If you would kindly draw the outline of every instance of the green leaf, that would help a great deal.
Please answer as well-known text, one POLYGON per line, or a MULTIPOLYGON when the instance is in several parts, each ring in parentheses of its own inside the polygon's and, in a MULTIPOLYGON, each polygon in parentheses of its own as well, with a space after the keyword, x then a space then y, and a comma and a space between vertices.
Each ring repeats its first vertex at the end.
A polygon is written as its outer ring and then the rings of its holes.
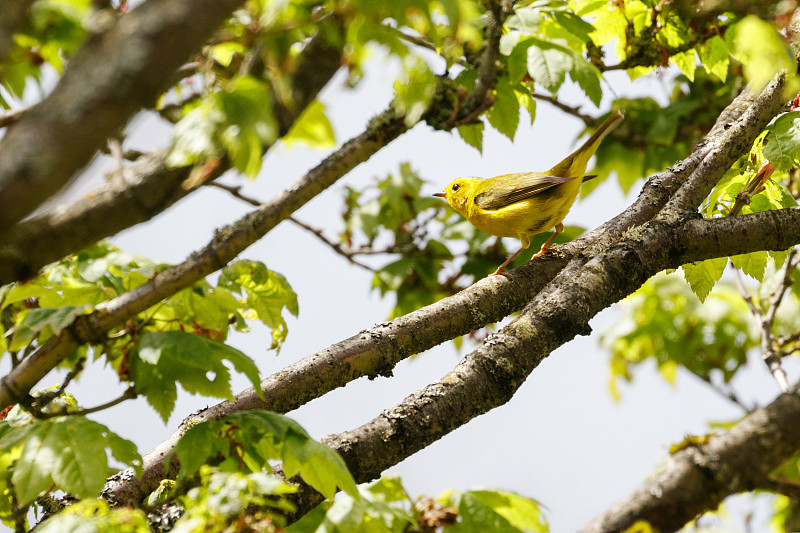
POLYGON ((224 117, 212 100, 204 100, 200 105, 186 114, 174 127, 172 131, 172 144, 166 161, 168 166, 174 168, 188 166, 212 158, 221 156, 223 149, 218 133, 219 126, 224 122, 224 117))
POLYGON ((780 114, 769 123, 766 129, 769 133, 765 139, 763 147, 764 157, 781 169, 790 169, 800 164, 800 111, 795 110, 780 114))
POLYGON ((590 3, 575 13, 581 17, 596 17, 593 21, 594 30, 591 35, 592 40, 598 48, 616 39, 617 43, 615 50, 621 62, 626 58, 624 46, 628 21, 623 10, 619 9, 615 6, 611 7, 608 3, 601 0, 590 3))
POLYGON ((297 316, 299 312, 297 296, 284 276, 278 273, 267 269, 264 263, 244 260, 238 260, 224 268, 218 282, 217 286, 246 295, 246 307, 255 313, 259 320, 272 329, 272 348, 278 349, 288 334, 288 327, 282 314, 284 309, 288 310, 292 315, 297 316))
POLYGON ((682 266, 685 278, 692 290, 697 296, 702 303, 706 298, 722 275, 727 263, 728 259, 724 257, 722 258, 716 258, 698 262, 686 264, 682 266))
MULTIPOLYGON (((708 72, 724 83, 726 81, 730 61, 729 54, 729 48, 723 39, 717 35, 705 42, 697 46, 697 54, 701 62, 708 72)), ((692 79, 694 73, 692 71, 692 79)))
POLYGON ((783 70, 787 71, 786 93, 797 93, 798 79, 794 57, 783 38, 779 34, 774 24, 767 22, 754 15, 749 15, 736 24, 732 31, 729 29, 725 36, 732 35, 732 47, 733 53, 744 65, 745 78, 752 83, 754 91, 760 91, 774 76, 778 72, 783 70))
POLYGON ((278 129, 277 122, 272 113, 272 100, 268 86, 262 81, 247 76, 236 79, 231 90, 216 92, 216 103, 224 117, 223 123, 219 125, 221 139, 227 149, 235 168, 250 178, 254 178, 260 170, 264 144, 268 145, 275 141, 278 129))
POLYGON ((383 267, 375 273, 373 280, 372 287, 380 290, 382 296, 389 292, 398 291, 406 278, 412 270, 414 262, 411 258, 401 258, 383 267))
POLYGON ((512 492, 494 489, 496 490, 472 490, 467 493, 484 505, 507 520, 512 526, 520 530, 541 533, 548 532, 548 525, 537 501, 512 492))
POLYGON ((697 63, 697 58, 694 50, 690 50, 685 52, 671 56, 670 59, 686 76, 690 82, 694 82, 697 63))
POLYGON ((282 515, 295 509, 281 496, 296 492, 296 488, 273 476, 262 472, 245 473, 221 471, 204 465, 200 472, 200 483, 179 500, 185 511, 170 530, 176 533, 193 533, 201 531, 231 531, 231 526, 240 531, 276 531, 283 523, 282 515), (273 508, 282 511, 279 516, 272 512, 273 508))
POLYGON ((305 110, 295 122, 289 132, 281 139, 283 143, 290 147, 296 144, 304 144, 316 149, 328 149, 336 146, 335 135, 331 124, 325 112, 325 106, 318 100, 314 100, 305 110))
POLYGON ((536 502, 510 492, 500 491, 481 490, 461 493, 454 492, 440 496, 440 500, 446 505, 457 508, 460 520, 456 523, 447 527, 444 531, 457 532, 490 531, 494 533, 520 533, 524 531, 544 532, 549 531, 536 502), (534 513, 524 517, 523 513, 534 513))
POLYGON ((0 441, 0 448, 6 449, 11 446, 22 445, 22 451, 12 476, 19 502, 25 504, 31 502, 42 492, 49 490, 53 485, 79 497, 91 497, 100 492, 108 473, 106 449, 110 449, 116 458, 140 469, 141 459, 134 445, 109 431, 106 426, 82 417, 65 417, 52 419, 8 431, 0 441))
POLYGON ((278 129, 276 120, 273 115, 269 88, 264 82, 247 76, 234 79, 227 90, 220 90, 205 96, 199 105, 178 122, 173 130, 173 142, 167 162, 170 167, 186 166, 219 157, 225 150, 228 154, 235 168, 249 177, 254 178, 260 170, 263 147, 275 141, 278 129))
POLYGON ((228 41, 215 45, 210 48, 210 53, 211 57, 220 64, 226 67, 230 66, 233 58, 236 54, 243 56, 249 51, 243 44, 236 42, 228 41))
POLYGON ((573 67, 572 57, 564 48, 549 42, 529 37, 524 43, 528 44, 526 58, 527 71, 535 81, 542 85, 548 91, 555 94, 563 83, 566 75, 573 67))
POLYGON ((527 54, 527 50, 533 43, 527 40, 521 41, 518 34, 507 34, 502 37, 510 36, 514 37, 513 41, 509 39, 509 47, 513 46, 507 58, 509 79, 514 83, 520 83, 525 76, 528 75, 527 54))
POLYGON ((325 502, 287 529, 288 533, 347 533, 358 531, 373 533, 389 533, 410 531, 417 523, 414 515, 409 508, 411 503, 398 477, 385 477, 373 483, 358 486, 359 498, 354 498, 348 494, 339 494, 333 502, 325 502))
POLYGON ((304 480, 328 498, 335 494, 337 487, 357 497, 356 486, 341 457, 330 448, 311 439, 297 423, 281 415, 264 411, 253 411, 230 415, 219 420, 203 422, 190 429, 176 446, 176 452, 182 464, 181 477, 193 475, 198 468, 212 458, 226 457, 235 461, 239 469, 247 468, 253 472, 271 468, 268 461, 275 459, 282 460, 287 478, 299 473, 304 480))
POLYGON ((515 95, 517 96, 518 102, 520 106, 525 108, 528 113, 530 120, 531 125, 533 124, 536 114, 536 101, 528 90, 522 87, 515 90, 515 95))
POLYGON ((747 275, 759 281, 762 281, 769 257, 766 251, 760 251, 751 253, 733 256, 730 257, 732 264, 744 272, 747 275))
POLYGON ((88 533, 96 533, 112 531, 116 533, 151 533, 147 518, 143 510, 126 507, 111 509, 108 503, 101 499, 87 499, 72 504, 37 525, 36 530, 40 533, 65 533, 69 532, 88 533))
POLYGON ((562 27, 577 38, 579 42, 585 43, 591 40, 590 34, 596 31, 595 27, 576 14, 570 11, 554 11, 552 14, 556 22, 562 27))
POLYGON ((82 314, 90 306, 86 305, 73 306, 67 305, 62 307, 52 308, 39 308, 30 310, 25 317, 21 325, 15 328, 9 350, 17 351, 32 341, 39 333, 44 333, 46 338, 59 334, 62 329, 70 325, 76 317, 82 314))
POLYGON ((185 289, 166 300, 166 304, 180 321, 188 327, 194 327, 199 326, 204 329, 214 333, 216 339, 224 340, 230 324, 230 317, 234 315, 244 307, 241 302, 228 291, 223 288, 212 289, 206 281, 200 281, 192 287, 185 289))
POLYGON ((469 145, 473 147, 482 154, 484 124, 481 121, 475 124, 463 125, 458 126, 457 129, 459 136, 469 145))
POLYGON ((166 422, 173 409, 177 394, 175 384, 179 382, 187 392, 227 399, 233 399, 230 381, 230 372, 222 361, 228 360, 237 371, 244 373, 256 389, 260 390, 258 369, 253 361, 236 349, 209 338, 181 331, 146 331, 140 338, 137 347, 130 360, 132 378, 138 393, 142 394, 166 422))
POLYGON ((410 127, 417 123, 428 108, 436 91, 437 80, 435 75, 423 60, 415 56, 407 56, 404 60, 404 67, 403 76, 394 83, 395 97, 392 102, 393 108, 400 114, 404 116, 405 123, 410 127))
MULTIPOLYGON (((534 6, 516 6, 514 10, 514 14, 509 17, 506 22, 506 26, 511 29, 520 30, 520 34, 527 35, 538 33, 539 25, 542 20, 542 11, 534 6)), ((511 32, 513 34, 518 32, 511 32)))
POLYGON ((510 86, 507 78, 500 78, 497 82, 494 92, 495 100, 493 105, 487 113, 487 118, 490 124, 501 133, 509 138, 513 142, 519 122, 519 103, 513 89, 510 86))
POLYGON ((600 84, 601 73, 596 67, 584 59, 579 55, 575 54, 573 57, 573 66, 569 73, 571 78, 582 88, 595 106, 599 106, 602 95, 602 91, 600 84))
POLYGON ((341 456, 329 447, 312 440, 307 435, 292 431, 288 431, 284 445, 283 462, 284 470, 289 478, 298 472, 304 480, 327 498, 332 498, 335 494, 338 487, 355 498, 359 494, 356 485, 341 456))
MULTIPOLYGON (((175 446, 175 452, 180 462, 180 478, 190 477, 197 473, 202 465, 206 463, 208 459, 218 454, 226 454, 229 450, 229 442, 221 440, 216 424, 202 423, 195 425, 186 431, 175 446)), ((170 457, 166 457, 165 461, 170 462, 170 457)))

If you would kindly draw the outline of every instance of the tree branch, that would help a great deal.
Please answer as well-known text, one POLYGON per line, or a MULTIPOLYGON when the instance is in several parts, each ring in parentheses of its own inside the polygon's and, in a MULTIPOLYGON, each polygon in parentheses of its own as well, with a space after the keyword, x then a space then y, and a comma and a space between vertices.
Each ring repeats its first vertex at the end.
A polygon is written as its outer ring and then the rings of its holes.
POLYGON ((14 34, 27 22, 28 10, 34 0, 4 0, 3 4, 3 8, 0 12, 0 63, 6 60, 14 43, 13 38, 14 34))
POLYGON ((782 95, 786 75, 780 74, 768 84, 738 121, 730 126, 731 134, 727 141, 714 147, 702 164, 681 188, 665 208, 664 216, 671 217, 680 216, 683 212, 696 210, 730 166, 723 163, 728 160, 728 153, 733 152, 743 154, 750 148, 754 138, 754 132, 761 132, 769 121, 781 108, 785 103, 782 95))
MULTIPOLYGON (((224 402, 218 405, 216 410, 208 410, 205 419, 221 416, 227 413, 255 408, 265 408, 281 412, 285 412, 350 381, 364 375, 391 375, 391 369, 400 360, 413 354, 406 352, 387 368, 386 363, 378 359, 373 361, 365 360, 357 363, 352 362, 344 367, 337 365, 331 369, 329 363, 325 363, 326 370, 322 372, 308 368, 300 370, 311 387, 303 393, 283 386, 283 379, 272 380, 272 384, 285 395, 266 393, 272 403, 283 401, 287 402, 287 407, 254 405, 250 402, 262 403, 252 388, 239 395, 236 402, 224 402), (312 385, 323 379, 322 385, 326 391, 318 393, 312 385), (370 364, 377 365, 374 370, 370 370, 370 364)), ((499 4, 492 4, 493 16, 489 18, 498 22, 487 27, 487 44, 480 67, 475 89, 467 97, 463 106, 454 108, 449 119, 441 122, 436 119, 442 115, 448 102, 434 102, 424 117, 436 129, 451 129, 460 122, 455 117, 462 116, 469 117, 480 113, 485 109, 486 98, 481 96, 493 88, 496 81, 496 62, 502 23, 510 12, 510 9, 500 8, 499 4)), ((104 496, 111 501, 124 505, 134 505, 164 477, 164 459, 171 455, 172 449, 186 428, 179 428, 179 430, 147 456, 144 476, 141 482, 123 472, 110 479, 104 491, 104 496)), ((373 134, 386 144, 404 131, 403 126, 404 118, 396 117, 391 108, 372 121, 370 128, 364 135, 373 134), (390 125, 389 131, 379 131, 390 125)), ((359 335, 340 343, 344 355, 354 349, 358 354, 361 346, 366 346, 371 352, 368 357, 382 356, 387 352, 382 347, 380 352, 370 345, 376 334, 369 337, 359 335)), ((12 401, 15 393, 3 379, 0 383, 0 404, 5 392, 12 401)), ((389 334, 384 337, 389 351, 397 347, 396 336, 389 334)), ((446 339, 433 332, 433 346, 461 334, 456 333, 446 339)), ((444 87, 440 86, 438 94, 446 99, 446 83, 444 87)), ((282 200, 277 199, 269 204, 265 204, 259 211, 268 205, 279 206, 282 200)), ((260 384, 265 392, 269 386, 269 378, 260 384)), ((419 334, 412 331, 405 334, 409 337, 420 338, 419 334)), ((309 363, 313 357, 300 362, 297 366, 309 363)), ((473 308, 471 313, 473 320, 478 317, 473 308)), ((289 190, 298 190, 301 186, 296 186, 289 190)), ((479 328, 473 327, 463 333, 479 328)), ((446 315, 435 315, 438 319, 446 315)), ((284 217, 289 218, 290 210, 284 217)), ((330 186, 334 180, 324 186, 330 186)), ((406 130, 412 125, 405 125, 406 130)))
MULTIPOLYGON (((290 215, 289 221, 310 233, 336 253, 347 259, 350 263, 375 273, 375 269, 353 258, 356 253, 345 251, 340 244, 332 241, 327 238, 322 231, 307 224, 290 215)), ((211 181, 208 185, 228 192, 235 197, 253 206, 259 207, 263 202, 243 194, 240 186, 231 186, 211 181)))
MULTIPOLYGON (((713 150, 730 143, 736 133, 730 130, 734 124, 741 122, 744 115, 752 106, 759 94, 749 91, 743 91, 724 109, 703 141, 697 145, 689 156, 664 172, 651 176, 644 185, 638 197, 631 206, 615 217, 595 229, 585 233, 573 241, 564 245, 570 254, 575 254, 590 244, 602 240, 613 240, 633 226, 642 225, 658 214, 713 150)), ((737 151, 717 163, 723 166, 733 164, 737 151)), ((757 135, 757 133, 748 138, 751 144, 757 135)))
POLYGON ((547 102, 566 113, 579 119, 587 126, 596 126, 598 122, 595 118, 580 111, 579 107, 570 106, 560 101, 555 96, 534 92, 530 94, 533 98, 547 102))
MULTIPOLYGON (((131 167, 123 169, 122 180, 113 180, 71 205, 63 206, 21 222, 13 227, 4 239, 0 235, 0 285, 31 277, 43 266, 108 236, 150 219, 190 193, 180 186, 192 171, 192 167, 171 168, 166 164, 167 150, 161 150, 139 158, 131 167)), ((342 48, 326 41, 322 35, 316 35, 302 51, 297 69, 291 79, 293 100, 290 105, 282 104, 275 100, 274 111, 279 120, 279 136, 285 135, 298 117, 313 100, 339 68, 342 48)), ((210 177, 211 181, 231 168, 228 159, 224 159, 210 177)))
POLYGON ((607 533, 624 531, 640 520, 647 521, 655 531, 675 531, 701 513, 717 507, 725 497, 740 492, 775 487, 769 476, 770 472, 795 453, 800 439, 800 385, 796 385, 789 391, 779 396, 767 407, 756 410, 724 435, 712 437, 707 443, 685 448, 674 455, 628 497, 594 520, 584 529, 582 533, 607 533))
POLYGON ((787 392, 789 385, 785 370, 781 367, 781 355, 775 342, 772 332, 772 328, 778 308, 785 294, 793 282, 792 276, 797 265, 796 258, 798 249, 792 249, 785 261, 781 283, 775 288, 770 297, 766 313, 755 315, 760 318, 762 359, 772 374, 782 392, 787 392))
POLYGON ((190 53, 199 48, 217 26, 240 4, 242 0, 158 0, 145 3, 117 21, 101 34, 90 36, 83 47, 71 61, 61 80, 47 99, 27 111, 2 140, 0 147, 0 195, 4 200, 4 208, 0 213, 0 228, 8 228, 28 215, 45 200, 68 182, 75 172, 88 163, 97 150, 142 107, 150 105, 159 93, 167 88, 169 79, 162 74, 174 71, 183 64, 190 53))
POLYGON ((4 407, 17 401, 62 360, 81 345, 101 340, 106 332, 167 297, 193 284, 213 272, 220 269, 296 210, 409 128, 403 119, 390 109, 374 119, 365 132, 349 141, 288 189, 232 225, 218 231, 210 243, 201 251, 194 254, 182 263, 160 273, 147 283, 106 303, 102 308, 88 315, 82 315, 57 336, 52 338, 31 356, 24 360, 0 381, 0 403, 4 407))
POLYGON ((0 112, 0 128, 6 127, 12 124, 17 121, 20 117, 24 115, 28 108, 19 108, 0 112))
MULTIPOLYGON (((666 268, 675 268, 687 262, 766 249, 785 249, 800 241, 800 207, 724 219, 702 220, 693 219, 680 223, 657 223, 639 232, 632 232, 625 238, 589 259, 578 255, 571 262, 583 265, 577 270, 567 267, 541 291, 514 321, 497 333, 489 336, 480 347, 463 358, 457 367, 437 382, 427 386, 359 428, 329 437, 324 442, 341 454, 358 482, 366 482, 475 417, 507 402, 539 363, 556 348, 577 336, 590 333, 588 322, 601 310, 633 292, 651 276, 666 268), (684 240, 690 241, 693 245, 684 247, 684 240)), ((302 502, 301 514, 320 501, 321 496, 311 497, 308 490, 302 490, 296 502, 302 502)), ((530 274, 518 274, 522 268, 515 270, 515 278, 530 274)))
MULTIPOLYGON (((189 286, 211 273, 222 268, 241 252, 262 237, 276 225, 287 218, 297 209, 414 125, 410 124, 391 107, 371 120, 365 132, 349 141, 288 189, 232 225, 218 231, 210 243, 201 251, 194 254, 182 263, 160 273, 148 282, 127 293, 105 303, 99 311, 78 317, 57 336, 52 338, 33 354, 24 360, 0 381, 0 409, 16 402, 63 359, 80 345, 100 341, 106 332, 161 300, 189 286)), ((475 100, 474 108, 462 107, 460 111, 470 116, 483 110, 485 101, 473 98, 475 91, 482 91, 496 80, 496 61, 485 61, 479 69, 479 78, 473 93, 467 96, 467 102, 475 100)), ((436 94, 426 114, 421 117, 439 129, 455 127, 438 120, 443 110, 447 112, 449 79, 442 78, 436 94)), ((496 48, 499 42, 499 27, 491 26, 489 42, 496 48)), ((485 53, 486 58, 496 57, 499 51, 487 49, 485 53)))
MULTIPOLYGON (((215 419, 230 413, 254 409, 264 409, 284 413, 360 377, 390 376, 393 368, 402 359, 495 322, 519 310, 577 256, 594 245, 608 245, 635 224, 641 225, 656 214, 685 179, 703 160, 710 150, 707 146, 698 146, 688 158, 671 169, 650 179, 636 202, 623 213, 591 233, 561 247, 559 253, 537 259, 516 269, 513 281, 509 282, 495 278, 484 279, 457 294, 399 318, 373 327, 304 359, 265 379, 261 384, 265 400, 260 400, 253 389, 244 390, 233 402, 224 402, 187 418, 175 433, 144 458, 144 477, 139 487, 134 479, 127 475, 114 480, 108 486, 116 502, 129 503, 137 501, 156 486, 162 477, 164 459, 171 456, 175 444, 191 422, 215 419)), ((734 120, 743 114, 751 97, 745 95, 736 99, 722 115, 725 120, 734 120)), ((716 137, 724 144, 732 133, 722 123, 712 129, 710 144, 717 144, 716 137)), ((732 165, 741 154, 729 153, 728 163, 732 165)))

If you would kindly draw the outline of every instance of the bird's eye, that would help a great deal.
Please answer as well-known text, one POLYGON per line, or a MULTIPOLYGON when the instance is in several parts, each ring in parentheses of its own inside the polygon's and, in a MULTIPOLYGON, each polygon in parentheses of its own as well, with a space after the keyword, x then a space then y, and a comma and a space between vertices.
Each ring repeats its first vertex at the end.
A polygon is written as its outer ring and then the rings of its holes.
POLYGON ((459 188, 459 184, 454 184, 452 187, 452 191, 456 192, 459 188))

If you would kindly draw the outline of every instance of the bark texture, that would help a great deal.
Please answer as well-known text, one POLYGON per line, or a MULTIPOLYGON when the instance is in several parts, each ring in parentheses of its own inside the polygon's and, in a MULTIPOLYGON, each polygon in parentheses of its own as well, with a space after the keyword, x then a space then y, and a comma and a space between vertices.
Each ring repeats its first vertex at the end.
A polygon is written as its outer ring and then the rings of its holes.
POLYGON ((102 32, 90 36, 84 46, 71 61, 63 76, 49 97, 29 110, 10 128, 0 144, 0 195, 5 203, 0 215, 0 235, 29 214, 68 182, 74 173, 86 165, 107 139, 123 127, 138 110, 153 103, 158 94, 169 86, 170 79, 163 74, 173 72, 197 50, 242 0, 150 0, 128 14, 114 21, 102 32))
MULTIPOLYGON (((154 217, 191 192, 181 187, 182 182, 188 178, 193 167, 171 168, 166 164, 167 150, 161 150, 138 158, 133 165, 122 168, 110 182, 76 202, 33 217, 16 224, 4 236, 0 234, 0 285, 32 277, 45 265, 102 239, 154 217)), ((274 99, 274 112, 279 122, 279 135, 285 135, 298 117, 314 99, 340 67, 342 35, 333 35, 338 44, 333 44, 321 35, 316 35, 302 51, 297 69, 292 77, 292 100, 287 106, 274 99)), ((232 168, 224 158, 210 178, 214 179, 232 168)))

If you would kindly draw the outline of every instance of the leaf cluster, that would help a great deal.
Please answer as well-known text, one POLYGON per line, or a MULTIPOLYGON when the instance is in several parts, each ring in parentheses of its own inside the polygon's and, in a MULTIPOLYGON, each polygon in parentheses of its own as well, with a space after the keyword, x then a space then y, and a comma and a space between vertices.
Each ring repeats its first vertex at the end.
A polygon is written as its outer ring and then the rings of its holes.
POLYGON ((398 477, 386 476, 372 483, 359 486, 358 497, 343 495, 332 502, 324 502, 287 530, 291 533, 308 533, 366 531, 385 533, 412 531, 426 532, 441 531, 447 532, 490 531, 513 533, 524 531, 542 533, 549 531, 549 527, 538 502, 515 493, 501 490, 485 489, 466 491, 446 491, 435 499, 424 497, 413 500, 408 494, 398 477))
MULTIPOLYGON (((298 315, 297 297, 282 275, 268 270, 263 263, 239 260, 224 268, 215 287, 203 280, 165 300, 89 345, 82 345, 67 362, 73 364, 90 356, 94 359, 104 358, 116 371, 121 381, 130 381, 166 421, 171 414, 177 394, 176 382, 190 392, 231 399, 232 395, 228 363, 241 372, 257 387, 260 377, 254 362, 239 351, 223 343, 231 330, 248 331, 248 320, 259 320, 272 330, 272 348, 278 348, 288 334, 283 310, 298 315)), ((2 315, 0 348, 9 353, 13 364, 17 364, 35 348, 45 343, 81 317, 152 279, 168 266, 122 252, 110 244, 102 242, 46 268, 35 279, 3 286, 0 290, 0 307, 2 315)))
POLYGON ((29 15, 24 26, 14 34, 12 45, 3 61, 0 61, 0 87, 8 93, 0 92, 0 108, 10 108, 14 100, 20 100, 26 88, 32 81, 42 87, 44 73, 50 68, 59 73, 63 71, 66 62, 82 44, 87 34, 86 28, 92 14, 90 0, 40 0, 31 3, 29 15))

